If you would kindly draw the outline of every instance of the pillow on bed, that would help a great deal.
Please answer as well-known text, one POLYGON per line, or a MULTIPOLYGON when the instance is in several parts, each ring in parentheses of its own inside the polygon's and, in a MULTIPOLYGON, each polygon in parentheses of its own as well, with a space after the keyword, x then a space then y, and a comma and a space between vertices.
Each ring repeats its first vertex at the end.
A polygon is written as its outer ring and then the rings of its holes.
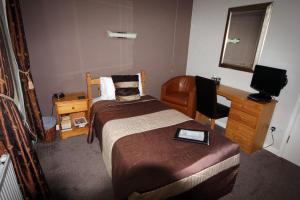
MULTIPOLYGON (((93 103, 98 101, 105 100, 116 100, 115 93, 115 87, 111 77, 100 77, 100 83, 101 96, 93 99, 93 103)), ((137 73, 136 75, 138 75, 139 79, 139 86, 140 96, 144 96, 145 95, 143 91, 141 77, 141 73, 137 73)))
POLYGON ((129 101, 141 99, 140 98, 139 83, 139 76, 137 75, 112 75, 112 79, 114 83, 115 88, 115 92, 116 100, 119 101, 129 101))
POLYGON ((114 84, 111 77, 100 77, 100 83, 101 97, 100 95, 99 100, 114 100, 116 99, 115 94, 115 89, 114 84))
POLYGON ((139 86, 138 87, 140 92, 140 96, 144 96, 145 95, 143 90, 142 83, 141 73, 137 73, 139 80, 139 86))

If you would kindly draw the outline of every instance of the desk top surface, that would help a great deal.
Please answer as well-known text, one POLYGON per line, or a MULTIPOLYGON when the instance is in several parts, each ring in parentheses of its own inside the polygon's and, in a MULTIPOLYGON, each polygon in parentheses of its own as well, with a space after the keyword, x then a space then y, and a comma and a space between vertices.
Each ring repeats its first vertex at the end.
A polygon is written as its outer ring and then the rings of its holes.
POLYGON ((247 99, 247 97, 250 93, 246 91, 235 88, 229 86, 223 85, 219 85, 217 88, 217 94, 221 96, 223 96, 229 99, 239 98, 240 99, 247 99))
MULTIPOLYGON (((255 103, 262 104, 266 104, 262 102, 257 102, 250 100, 247 98, 250 93, 251 92, 249 92, 235 88, 229 86, 223 85, 219 85, 217 88, 217 94, 226 98, 230 100, 231 101, 238 100, 242 101, 243 100, 247 100, 255 103)), ((275 100, 270 101, 273 103, 274 103, 278 102, 275 100)))

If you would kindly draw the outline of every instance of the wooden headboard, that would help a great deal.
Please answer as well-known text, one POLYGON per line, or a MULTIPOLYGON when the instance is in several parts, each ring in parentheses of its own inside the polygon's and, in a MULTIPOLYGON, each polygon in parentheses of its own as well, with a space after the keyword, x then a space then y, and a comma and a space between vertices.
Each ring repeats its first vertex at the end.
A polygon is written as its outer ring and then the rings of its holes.
MULTIPOLYGON (((93 96, 92 91, 92 87, 95 86, 97 87, 98 94, 96 95, 101 96, 101 91, 100 87, 101 83, 100 82, 100 78, 92 78, 91 74, 88 71, 86 74, 87 91, 87 95, 89 107, 90 107, 92 102, 93 96)), ((141 74, 141 76, 142 88, 144 94, 145 84, 145 73, 142 69, 141 74)))

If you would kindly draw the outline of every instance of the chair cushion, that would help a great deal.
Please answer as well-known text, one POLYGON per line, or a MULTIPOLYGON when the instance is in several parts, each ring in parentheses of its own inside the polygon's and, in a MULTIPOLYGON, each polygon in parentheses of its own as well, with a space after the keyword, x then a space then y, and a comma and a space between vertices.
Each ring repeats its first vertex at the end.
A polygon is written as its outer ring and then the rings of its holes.
POLYGON ((222 117, 226 117, 230 114, 229 113, 230 108, 224 105, 217 103, 217 110, 214 118, 217 119, 224 118, 222 117))
POLYGON ((181 106, 186 106, 188 105, 188 101, 189 93, 185 92, 168 92, 163 98, 164 101, 166 101, 176 104, 183 105, 181 106))

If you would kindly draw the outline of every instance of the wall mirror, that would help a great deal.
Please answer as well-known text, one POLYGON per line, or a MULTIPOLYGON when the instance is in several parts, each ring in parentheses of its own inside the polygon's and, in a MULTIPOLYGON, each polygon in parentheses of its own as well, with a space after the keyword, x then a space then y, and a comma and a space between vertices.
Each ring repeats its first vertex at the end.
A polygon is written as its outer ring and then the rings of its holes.
POLYGON ((229 8, 227 18, 223 42, 220 59, 219 66, 221 67, 230 68, 243 71, 253 72, 253 68, 259 61, 270 20, 272 3, 262 3, 264 4, 259 4, 239 7, 229 8))

